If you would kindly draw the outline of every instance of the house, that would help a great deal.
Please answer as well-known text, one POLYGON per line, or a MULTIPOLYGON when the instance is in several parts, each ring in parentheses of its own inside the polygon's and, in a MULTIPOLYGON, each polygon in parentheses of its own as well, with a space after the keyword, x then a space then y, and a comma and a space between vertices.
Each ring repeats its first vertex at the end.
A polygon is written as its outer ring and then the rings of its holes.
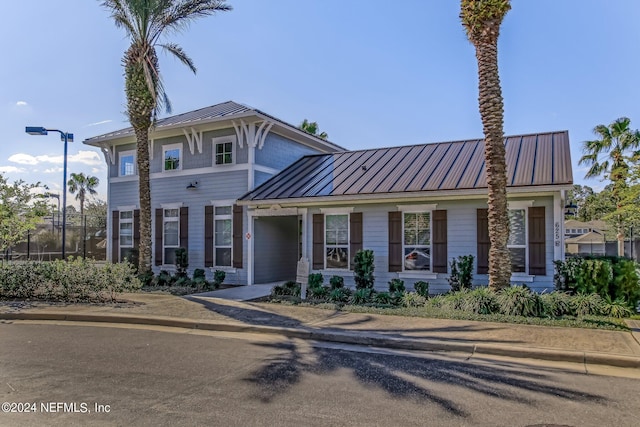
POLYGON ((607 229, 607 224, 603 221, 593 221, 583 222, 575 220, 567 220, 565 223, 565 250, 567 255, 606 255, 606 240, 605 233, 607 229))
MULTIPOLYGON (((249 239, 245 208, 236 204, 236 200, 303 156, 339 152, 343 148, 305 132, 257 109, 230 101, 158 120, 150 135, 150 176, 152 211, 152 262, 155 273, 162 269, 174 270, 175 248, 184 247, 188 250, 190 272, 197 268, 205 268, 210 277, 214 269, 225 270, 227 283, 248 283, 247 270, 249 239)), ((131 127, 87 139, 83 143, 101 148, 108 166, 108 234, 107 249, 108 259, 115 262, 131 257, 139 242, 139 212, 138 179, 136 165, 135 136, 131 127)))
MULTIPOLYGON (((385 288, 391 278, 401 278, 409 287, 419 280, 429 281, 432 293, 449 290, 447 279, 452 258, 470 254, 474 256, 474 282, 488 283, 488 249, 487 190, 483 139, 310 155, 306 155, 240 198, 237 203, 247 210, 246 232, 249 236, 246 265, 248 284, 294 279, 297 257, 310 260, 311 272, 321 272, 327 281, 332 274, 344 277, 347 285, 353 286, 353 257, 360 248, 374 251, 376 288, 385 288)), ((505 137, 508 186, 508 203, 511 231, 508 246, 512 256, 512 283, 524 283, 538 291, 553 288, 554 260, 564 259, 563 220, 566 194, 573 182, 568 131, 505 137)))

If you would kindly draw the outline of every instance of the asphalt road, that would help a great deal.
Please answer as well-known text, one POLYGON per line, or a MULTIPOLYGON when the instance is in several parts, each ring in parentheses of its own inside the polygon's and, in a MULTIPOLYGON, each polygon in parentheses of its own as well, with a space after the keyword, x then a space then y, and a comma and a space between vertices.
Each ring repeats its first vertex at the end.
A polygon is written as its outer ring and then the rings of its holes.
POLYGON ((188 331, 178 329, 82 324, 0 322, 0 400, 5 410, 22 412, 0 412, 0 426, 113 426, 196 426, 522 426, 541 425, 634 427, 640 425, 640 383, 638 379, 590 375, 547 366, 531 366, 511 361, 466 360, 461 356, 446 354, 419 354, 314 343, 271 336, 188 331))

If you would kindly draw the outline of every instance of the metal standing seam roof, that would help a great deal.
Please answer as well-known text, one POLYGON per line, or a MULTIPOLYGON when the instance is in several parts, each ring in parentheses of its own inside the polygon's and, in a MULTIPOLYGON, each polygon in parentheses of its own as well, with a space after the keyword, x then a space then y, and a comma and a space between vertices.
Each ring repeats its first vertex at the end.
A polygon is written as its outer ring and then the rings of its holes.
MULTIPOLYGON (((482 189, 487 187, 484 160, 484 139, 470 140, 342 152, 330 154, 305 156, 239 199, 245 201, 278 200, 295 198, 439 191, 445 190, 482 189)), ((568 131, 553 132, 505 137, 508 187, 517 187, 551 185, 569 185, 573 182, 568 131)))
MULTIPOLYGON (((196 125, 200 122, 226 118, 232 118, 237 115, 244 115, 252 112, 269 118, 286 127, 293 129, 298 129, 298 128, 273 116, 254 108, 231 101, 227 101, 222 103, 188 112, 160 119, 155 122, 154 130, 160 130, 174 126, 185 125, 196 125)), ((135 135, 132 127, 122 129, 86 139, 85 143, 97 142, 135 135)), ((333 146, 340 150, 344 150, 344 148, 325 140, 320 140, 326 144, 333 146)))

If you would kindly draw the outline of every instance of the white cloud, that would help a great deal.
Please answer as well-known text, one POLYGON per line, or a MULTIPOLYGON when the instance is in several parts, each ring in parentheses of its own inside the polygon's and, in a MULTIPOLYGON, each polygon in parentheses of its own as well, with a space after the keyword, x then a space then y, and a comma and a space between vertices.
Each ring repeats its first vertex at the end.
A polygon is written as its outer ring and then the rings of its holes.
POLYGON ((0 172, 7 173, 22 173, 26 171, 22 168, 20 168, 13 166, 0 166, 0 172))
POLYGON ((43 173, 58 173, 63 171, 63 168, 59 167, 55 167, 53 168, 49 168, 44 170, 43 173))
POLYGON ((90 127, 99 125, 104 124, 110 123, 114 120, 109 119, 108 120, 104 120, 93 123, 91 123, 84 126, 86 127, 90 127))
POLYGON ((24 107, 28 106, 28 103, 25 101, 19 101, 14 104, 18 107, 24 107))
MULTIPOLYGON (((50 155, 44 155, 34 156, 23 153, 18 153, 9 157, 8 161, 15 163, 29 165, 35 165, 41 163, 63 164, 63 155, 58 155, 54 156, 50 155)), ((103 163, 99 155, 93 151, 81 150, 76 154, 68 155, 67 159, 68 163, 78 163, 93 166, 99 166, 103 163)))

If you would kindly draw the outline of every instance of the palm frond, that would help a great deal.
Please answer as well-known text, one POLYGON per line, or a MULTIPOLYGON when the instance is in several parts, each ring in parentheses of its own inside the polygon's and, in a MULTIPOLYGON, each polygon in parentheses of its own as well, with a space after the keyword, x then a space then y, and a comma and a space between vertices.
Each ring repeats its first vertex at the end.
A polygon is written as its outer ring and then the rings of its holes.
POLYGON ((171 8, 165 16, 162 25, 165 29, 171 28, 178 31, 182 29, 195 19, 206 16, 212 15, 218 12, 232 11, 232 6, 221 0, 178 0, 171 8))
POLYGON ((174 43, 168 43, 166 44, 159 44, 160 47, 174 55, 177 58, 185 65, 195 74, 197 70, 193 61, 180 46, 174 43))

